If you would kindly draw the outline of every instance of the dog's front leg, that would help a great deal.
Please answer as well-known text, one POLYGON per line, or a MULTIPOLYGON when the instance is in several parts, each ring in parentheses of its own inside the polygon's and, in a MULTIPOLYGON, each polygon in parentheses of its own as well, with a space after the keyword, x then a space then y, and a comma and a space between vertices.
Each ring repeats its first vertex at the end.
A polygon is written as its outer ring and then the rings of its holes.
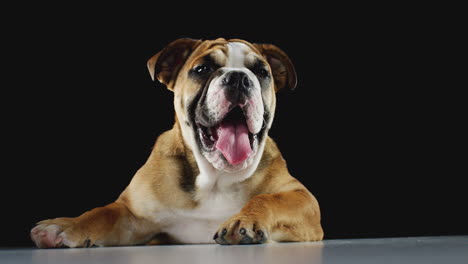
POLYGON ((232 217, 221 226, 214 236, 214 240, 218 243, 222 245, 263 243, 271 241, 281 242, 282 241, 317 241, 323 239, 323 231, 320 224, 320 212, 318 204, 315 198, 305 188, 292 191, 258 195, 251 199, 243 208, 240 212, 232 217))
POLYGON ((46 220, 40 222, 31 231, 31 238, 39 248, 70 247, 89 247, 93 245, 103 246, 122 245, 132 245, 142 243, 149 239, 154 230, 150 230, 151 224, 145 223, 145 220, 138 218, 132 214, 125 204, 119 202, 115 202, 103 207, 99 207, 84 213, 78 217, 72 218, 65 217, 46 220))

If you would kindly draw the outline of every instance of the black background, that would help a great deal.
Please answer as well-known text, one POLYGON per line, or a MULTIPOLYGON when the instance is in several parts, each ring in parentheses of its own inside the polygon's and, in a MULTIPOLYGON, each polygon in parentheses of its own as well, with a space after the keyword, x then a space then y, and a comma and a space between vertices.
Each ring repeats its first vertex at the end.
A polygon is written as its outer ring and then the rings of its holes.
POLYGON ((210 39, 219 37, 244 39, 256 43, 271 43, 283 48, 295 65, 299 80, 296 90, 278 92, 276 118, 270 135, 278 144, 292 174, 307 186, 320 202, 325 239, 468 234, 466 211, 467 196, 462 180, 466 175, 466 148, 462 147, 461 129, 467 117, 460 117, 459 96, 449 90, 453 85, 445 76, 445 65, 439 65, 441 51, 436 43, 440 38, 433 35, 434 23, 403 13, 384 13, 379 8, 372 16, 366 12, 349 14, 346 9, 316 10, 309 14, 300 15, 283 10, 247 12, 231 15, 182 9, 194 16, 181 15, 180 9, 150 8, 142 12, 126 8, 60 7, 59 11, 40 12, 31 6, 28 11, 12 19, 4 43, 5 65, 2 104, 5 128, 3 150, 6 154, 2 188, 2 232, 0 246, 31 246, 29 231, 36 221, 62 216, 76 216, 87 210, 112 202, 128 184, 136 170, 145 162, 158 135, 171 128, 174 120, 173 95, 160 84, 152 82, 146 68, 146 61, 168 43, 180 37, 210 39))

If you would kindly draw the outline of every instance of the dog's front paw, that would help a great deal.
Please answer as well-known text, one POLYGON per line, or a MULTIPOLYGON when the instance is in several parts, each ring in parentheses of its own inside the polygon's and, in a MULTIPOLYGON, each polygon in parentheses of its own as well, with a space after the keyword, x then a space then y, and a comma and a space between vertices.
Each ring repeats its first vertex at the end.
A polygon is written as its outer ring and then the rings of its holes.
POLYGON ((86 236, 80 235, 74 227, 75 225, 73 218, 57 218, 42 221, 38 223, 35 227, 31 229, 31 238, 38 248, 42 248, 75 247, 91 247, 91 242, 86 236))
POLYGON ((234 216, 224 223, 221 227, 215 234, 213 238, 218 244, 225 245, 252 244, 256 244, 265 243, 268 239, 268 231, 265 226, 261 224, 261 221, 248 216, 243 216, 242 213, 234 216))

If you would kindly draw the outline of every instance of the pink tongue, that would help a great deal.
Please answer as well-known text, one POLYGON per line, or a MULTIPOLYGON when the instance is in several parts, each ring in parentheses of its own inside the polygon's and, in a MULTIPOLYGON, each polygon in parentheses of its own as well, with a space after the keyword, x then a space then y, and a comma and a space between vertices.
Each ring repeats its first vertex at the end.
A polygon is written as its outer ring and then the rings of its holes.
POLYGON ((244 161, 248 158, 252 151, 248 134, 248 130, 247 126, 245 122, 239 121, 226 121, 221 123, 217 131, 218 139, 216 144, 216 148, 219 149, 230 164, 235 165, 239 164, 244 161))

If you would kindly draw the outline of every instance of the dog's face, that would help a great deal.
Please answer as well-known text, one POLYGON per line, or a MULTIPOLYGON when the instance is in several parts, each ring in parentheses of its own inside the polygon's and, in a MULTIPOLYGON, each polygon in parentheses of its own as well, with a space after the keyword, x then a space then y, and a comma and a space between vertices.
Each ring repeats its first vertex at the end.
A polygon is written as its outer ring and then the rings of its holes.
POLYGON ((180 39, 171 43, 163 50, 151 58, 148 62, 148 67, 152 77, 157 79, 175 93, 174 104, 178 123, 181 129, 184 139, 193 150, 201 154, 215 169, 230 172, 246 169, 259 160, 267 135, 272 123, 276 105, 275 92, 285 87, 294 88, 296 83, 296 76, 293 65, 285 53, 275 46, 264 44, 252 44, 242 40, 229 40, 219 39, 211 41, 206 41, 187 39, 180 39))

